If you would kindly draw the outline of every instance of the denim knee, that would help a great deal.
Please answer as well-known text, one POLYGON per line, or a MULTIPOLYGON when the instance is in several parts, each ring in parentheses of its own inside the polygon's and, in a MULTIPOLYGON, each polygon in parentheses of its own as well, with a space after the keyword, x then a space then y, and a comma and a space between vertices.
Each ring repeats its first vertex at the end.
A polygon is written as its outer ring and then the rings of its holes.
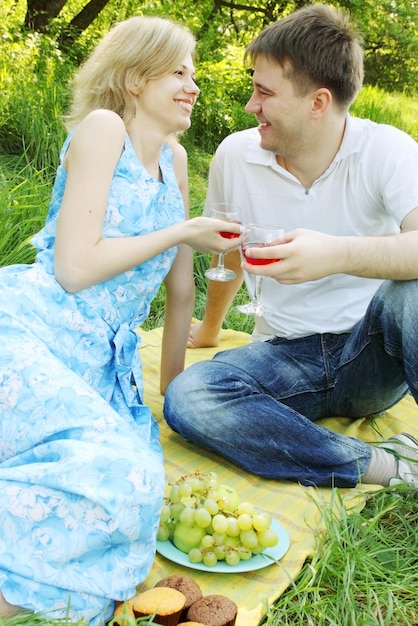
POLYGON ((201 408, 200 404, 205 394, 205 382, 206 378, 204 372, 207 362, 203 361, 193 365, 173 379, 168 386, 165 393, 163 412, 165 418, 170 427, 177 431, 176 423, 186 412, 189 417, 193 415, 194 411, 201 412, 201 408), (199 395, 200 400, 198 402, 195 394, 199 395), (193 395, 194 401, 189 400, 193 395))

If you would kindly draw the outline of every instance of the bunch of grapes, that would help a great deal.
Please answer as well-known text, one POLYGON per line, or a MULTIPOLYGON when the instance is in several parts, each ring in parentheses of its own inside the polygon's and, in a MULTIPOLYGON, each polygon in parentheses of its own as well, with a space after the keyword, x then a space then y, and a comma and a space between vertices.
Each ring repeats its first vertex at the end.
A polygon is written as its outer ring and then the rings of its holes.
POLYGON ((191 563, 203 563, 210 567, 215 566, 219 560, 232 566, 263 552, 266 548, 276 546, 279 537, 271 527, 272 518, 269 513, 256 509, 252 503, 241 501, 235 490, 227 485, 220 484, 216 472, 204 473, 196 472, 184 476, 170 485, 162 508, 158 533, 158 541, 171 540, 176 547, 187 554, 191 563))

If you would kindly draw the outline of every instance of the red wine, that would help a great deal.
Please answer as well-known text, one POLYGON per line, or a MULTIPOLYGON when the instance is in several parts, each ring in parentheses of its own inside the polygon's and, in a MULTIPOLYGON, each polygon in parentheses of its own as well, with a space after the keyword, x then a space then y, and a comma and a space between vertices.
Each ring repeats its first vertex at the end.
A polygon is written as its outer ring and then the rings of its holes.
POLYGON ((230 239, 237 238, 241 236, 241 233, 234 233, 222 231, 220 231, 219 234, 224 238, 230 239))
POLYGON ((264 244, 250 242, 245 244, 245 249, 243 246, 242 250, 244 257, 247 263, 251 265, 266 265, 278 262, 281 258, 260 258, 250 257, 246 255, 246 248, 261 248, 268 247, 264 244))

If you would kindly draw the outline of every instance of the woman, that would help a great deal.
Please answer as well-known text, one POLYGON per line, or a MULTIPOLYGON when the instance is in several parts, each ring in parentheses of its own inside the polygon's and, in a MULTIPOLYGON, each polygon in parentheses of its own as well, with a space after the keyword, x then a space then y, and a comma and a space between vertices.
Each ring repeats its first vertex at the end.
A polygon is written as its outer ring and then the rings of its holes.
POLYGON ((35 264, 5 267, 0 270, 1 300, 0 330, 2 337, 0 369, 0 617, 8 617, 24 609, 77 620, 83 618, 93 625, 111 618, 114 602, 134 595, 136 586, 146 577, 154 560, 156 535, 164 486, 164 471, 157 426, 142 399, 142 384, 136 327, 146 319, 151 302, 164 279, 168 291, 161 372, 161 392, 184 366, 184 355, 193 304, 192 248, 213 253, 230 250, 235 244, 219 236, 220 229, 236 233, 240 226, 206 218, 187 219, 187 165, 185 152, 172 135, 187 129, 199 90, 194 81, 193 53, 196 42, 189 32, 165 19, 136 17, 119 24, 108 33, 78 73, 69 118, 69 134, 63 147, 46 225, 32 240, 38 251, 35 264))

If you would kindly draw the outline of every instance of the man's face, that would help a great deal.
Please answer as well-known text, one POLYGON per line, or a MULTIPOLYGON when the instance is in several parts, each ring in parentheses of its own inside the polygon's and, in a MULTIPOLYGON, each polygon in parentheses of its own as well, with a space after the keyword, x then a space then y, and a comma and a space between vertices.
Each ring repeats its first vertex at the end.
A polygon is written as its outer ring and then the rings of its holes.
POLYGON ((309 128, 309 124, 312 99, 310 93, 304 96, 296 95, 293 83, 286 78, 282 67, 276 62, 260 54, 255 63, 253 78, 254 90, 246 106, 246 112, 254 114, 259 123, 258 130, 260 134, 260 144, 262 148, 283 156, 292 157, 303 141, 304 134, 309 128))

